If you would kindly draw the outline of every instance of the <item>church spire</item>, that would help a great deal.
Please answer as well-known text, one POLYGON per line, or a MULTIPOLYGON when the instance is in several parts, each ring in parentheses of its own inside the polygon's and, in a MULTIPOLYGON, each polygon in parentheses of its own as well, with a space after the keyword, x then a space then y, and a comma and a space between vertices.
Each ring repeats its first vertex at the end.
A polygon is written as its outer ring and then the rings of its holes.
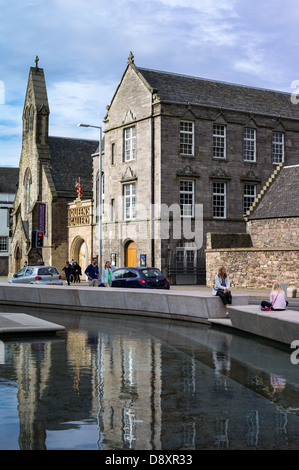
POLYGON ((43 69, 38 67, 39 58, 36 55, 35 63, 35 67, 31 67, 30 69, 24 107, 23 118, 23 139, 28 138, 33 139, 34 143, 43 145, 47 143, 48 139, 48 132, 49 108, 45 78, 43 69))

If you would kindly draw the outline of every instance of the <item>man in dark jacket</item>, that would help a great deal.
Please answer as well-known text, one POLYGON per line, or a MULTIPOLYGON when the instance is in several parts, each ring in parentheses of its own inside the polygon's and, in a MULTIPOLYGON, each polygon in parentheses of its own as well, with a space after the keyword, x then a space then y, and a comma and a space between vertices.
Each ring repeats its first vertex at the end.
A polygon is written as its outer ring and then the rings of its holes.
POLYGON ((99 273, 99 269, 97 265, 97 259, 95 256, 92 260, 91 264, 86 268, 85 273, 86 274, 88 278, 88 282, 89 286, 97 287, 98 285, 98 280, 100 277, 99 273))

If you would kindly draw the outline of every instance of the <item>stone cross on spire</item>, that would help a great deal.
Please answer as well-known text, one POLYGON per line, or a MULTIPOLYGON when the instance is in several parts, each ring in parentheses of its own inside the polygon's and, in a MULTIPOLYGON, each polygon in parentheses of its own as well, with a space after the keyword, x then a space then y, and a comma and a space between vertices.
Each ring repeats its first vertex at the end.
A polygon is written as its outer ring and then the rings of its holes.
POLYGON ((39 59, 37 55, 35 60, 36 68, 37 69, 38 69, 38 65, 39 59))
POLYGON ((130 53, 128 59, 128 64, 134 64, 134 56, 132 52, 130 50, 130 53))

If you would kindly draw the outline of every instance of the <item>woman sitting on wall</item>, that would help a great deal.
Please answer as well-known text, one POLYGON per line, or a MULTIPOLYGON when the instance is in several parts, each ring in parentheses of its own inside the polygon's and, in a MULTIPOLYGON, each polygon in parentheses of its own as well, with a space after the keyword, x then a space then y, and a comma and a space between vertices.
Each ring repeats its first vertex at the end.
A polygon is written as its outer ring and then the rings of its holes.
POLYGON ((266 301, 262 301, 261 303, 261 307, 262 309, 266 308, 270 310, 285 310, 288 304, 288 301, 286 301, 285 294, 278 281, 272 281, 272 290, 270 294, 270 302, 266 301))
POLYGON ((218 272, 219 273, 215 276, 215 280, 213 290, 213 295, 218 295, 221 299, 225 307, 226 307, 232 303, 232 297, 230 289, 230 284, 229 277, 227 274, 226 269, 225 267, 221 267, 218 272))

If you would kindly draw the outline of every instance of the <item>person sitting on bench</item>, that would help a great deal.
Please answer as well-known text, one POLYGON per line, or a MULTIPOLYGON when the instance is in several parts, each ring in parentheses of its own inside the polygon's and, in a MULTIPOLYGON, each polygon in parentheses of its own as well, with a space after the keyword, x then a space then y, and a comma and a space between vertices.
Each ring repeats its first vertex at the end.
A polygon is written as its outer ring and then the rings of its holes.
POLYGON ((287 309, 288 301, 286 301, 285 294, 278 281, 272 281, 272 290, 270 294, 270 302, 266 301, 262 301, 261 303, 261 307, 262 309, 266 307, 270 309, 271 310, 283 310, 287 309))
POLYGON ((226 271, 226 267, 221 267, 218 272, 219 273, 215 276, 215 280, 213 289, 212 294, 220 297, 225 307, 226 307, 232 303, 232 295, 230 289, 230 284, 229 277, 226 271))

